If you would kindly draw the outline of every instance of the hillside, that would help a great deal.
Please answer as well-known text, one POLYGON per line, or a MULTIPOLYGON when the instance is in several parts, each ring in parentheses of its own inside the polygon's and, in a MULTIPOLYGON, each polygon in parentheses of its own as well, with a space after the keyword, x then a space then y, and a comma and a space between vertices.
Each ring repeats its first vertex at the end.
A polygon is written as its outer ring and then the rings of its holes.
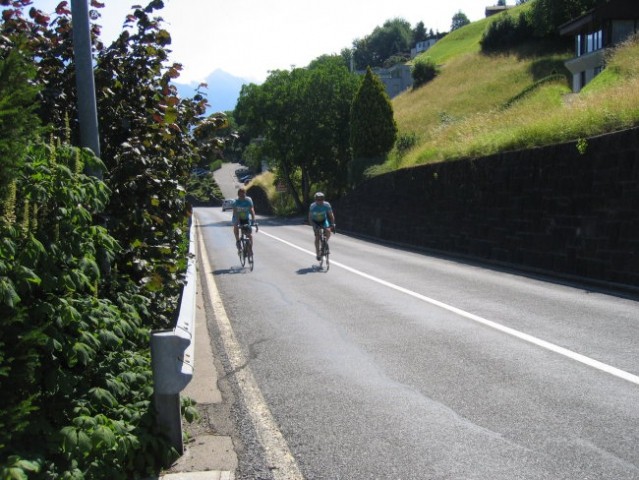
MULTIPOLYGON (((563 62, 573 55, 573 51, 559 51, 551 45, 531 42, 498 55, 485 55, 480 52, 481 35, 497 16, 472 23, 451 33, 422 55, 430 57, 440 66, 441 72, 434 80, 416 90, 403 93, 392 101, 399 130, 399 144, 404 146, 403 153, 395 150, 385 164, 374 169, 373 174, 415 165, 468 157, 478 157, 498 152, 551 144, 623 129, 639 124, 639 42, 631 42, 619 48, 610 58, 607 69, 579 94, 572 94, 563 62)), ((528 6, 523 5, 511 10, 511 15, 528 6)))

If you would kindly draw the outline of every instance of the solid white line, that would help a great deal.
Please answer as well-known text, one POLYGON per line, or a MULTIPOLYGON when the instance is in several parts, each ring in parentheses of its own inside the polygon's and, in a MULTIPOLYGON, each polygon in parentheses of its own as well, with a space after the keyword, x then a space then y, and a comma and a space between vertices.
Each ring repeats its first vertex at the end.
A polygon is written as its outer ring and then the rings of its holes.
MULTIPOLYGON (((538 346, 617 377, 632 383, 639 385, 639 377, 630 373, 575 352, 538 338, 465 311, 397 285, 386 281, 335 261, 331 258, 331 266, 336 266, 362 277, 420 300, 441 308, 478 323, 538 346)), ((308 254, 315 256, 313 252, 280 238, 260 230, 260 233, 308 254)))
MULTIPOLYGON (((210 273, 204 272, 202 286, 209 294, 214 311, 214 315, 230 365, 236 377, 259 441, 263 447, 268 464, 273 467, 272 472, 275 480, 300 480, 304 479, 294 458, 289 449, 287 444, 260 391, 247 361, 235 336, 218 291, 214 279, 210 273)), ((201 265, 208 269, 210 265, 200 230, 196 227, 201 265)), ((200 226, 194 215, 195 226, 200 226)))

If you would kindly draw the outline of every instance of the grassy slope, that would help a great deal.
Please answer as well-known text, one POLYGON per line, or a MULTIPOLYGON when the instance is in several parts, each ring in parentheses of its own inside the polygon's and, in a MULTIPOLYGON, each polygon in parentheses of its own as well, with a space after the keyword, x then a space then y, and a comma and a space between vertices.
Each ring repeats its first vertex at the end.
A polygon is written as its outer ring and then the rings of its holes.
MULTIPOLYGON (((429 56, 441 66, 441 73, 436 79, 416 91, 405 92, 392 101, 400 135, 415 135, 418 144, 401 157, 394 151, 386 163, 371 173, 377 173, 414 165, 460 158, 481 156, 500 151, 530 147, 586 137, 639 124, 639 44, 633 44, 622 49, 611 59, 607 70, 578 95, 570 94, 569 81, 562 62, 573 55, 573 51, 553 52, 542 44, 526 45, 506 54, 486 56, 480 53, 479 41, 485 29, 495 16, 471 24, 448 35, 422 55, 429 56), (566 74, 563 78, 539 82, 556 73, 566 74)), ((524 5, 516 9, 528 8, 524 5)))

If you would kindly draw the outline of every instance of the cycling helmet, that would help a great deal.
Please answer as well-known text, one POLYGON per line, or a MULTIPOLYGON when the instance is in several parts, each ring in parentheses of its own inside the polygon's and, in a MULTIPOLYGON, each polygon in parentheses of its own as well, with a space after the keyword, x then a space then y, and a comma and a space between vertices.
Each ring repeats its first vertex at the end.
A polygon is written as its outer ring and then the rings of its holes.
POLYGON ((317 199, 324 199, 325 196, 323 192, 318 192, 320 191, 316 192, 314 198, 317 199))

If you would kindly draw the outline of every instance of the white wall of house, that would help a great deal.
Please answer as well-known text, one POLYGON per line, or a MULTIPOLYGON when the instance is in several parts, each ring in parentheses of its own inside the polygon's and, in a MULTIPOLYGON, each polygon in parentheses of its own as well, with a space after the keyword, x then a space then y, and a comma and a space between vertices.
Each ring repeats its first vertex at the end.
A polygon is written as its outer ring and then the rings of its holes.
MULTIPOLYGON (((385 86, 386 92, 391 99, 413 86, 412 70, 410 66, 405 64, 399 64, 386 69, 377 67, 372 69, 373 73, 378 76, 385 86)), ((366 71, 356 71, 359 75, 364 75, 366 71)))
POLYGON ((411 49, 411 58, 415 58, 418 54, 427 50, 433 46, 437 41, 437 39, 429 39, 419 42, 417 42, 414 48, 411 49))

